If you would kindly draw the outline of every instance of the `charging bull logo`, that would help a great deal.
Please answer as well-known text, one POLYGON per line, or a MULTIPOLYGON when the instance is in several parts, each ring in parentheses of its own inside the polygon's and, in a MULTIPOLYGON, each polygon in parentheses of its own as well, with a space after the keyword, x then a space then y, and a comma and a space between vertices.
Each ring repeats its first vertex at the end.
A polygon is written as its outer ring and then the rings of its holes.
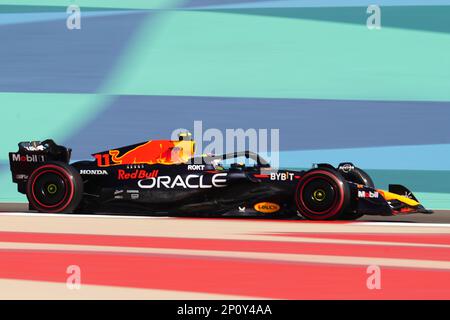
POLYGON ((193 141, 182 141, 160 140, 151 140, 119 156, 120 150, 110 150, 109 153, 113 164, 172 164, 185 163, 189 160, 193 153, 193 141))

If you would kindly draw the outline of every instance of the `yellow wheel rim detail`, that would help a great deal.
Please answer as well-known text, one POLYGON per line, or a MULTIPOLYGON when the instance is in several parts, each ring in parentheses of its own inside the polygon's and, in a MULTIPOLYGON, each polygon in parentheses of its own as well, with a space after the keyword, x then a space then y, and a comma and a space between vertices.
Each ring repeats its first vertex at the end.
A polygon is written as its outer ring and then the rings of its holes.
POLYGON ((49 186, 48 184, 47 191, 51 194, 55 194, 57 191, 57 186, 54 184, 50 184, 49 186))
POLYGON ((319 202, 322 202, 324 199, 325 201, 326 195, 323 189, 318 189, 314 191, 313 195, 313 199, 319 202))

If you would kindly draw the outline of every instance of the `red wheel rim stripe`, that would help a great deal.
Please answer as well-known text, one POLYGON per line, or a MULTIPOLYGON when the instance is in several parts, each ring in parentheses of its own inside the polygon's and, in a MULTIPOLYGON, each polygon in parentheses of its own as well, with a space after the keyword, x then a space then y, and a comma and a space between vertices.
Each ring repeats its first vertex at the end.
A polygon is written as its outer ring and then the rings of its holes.
MULTIPOLYGON (((319 173, 325 175, 330 179, 336 183, 342 195, 337 208, 333 210, 333 208, 327 210, 323 213, 316 213, 312 210, 308 209, 311 213, 316 214, 313 216, 308 213, 307 216, 313 218, 321 219, 325 219, 334 215, 338 213, 341 209, 344 203, 345 196, 343 187, 339 180, 338 182, 334 175, 326 171, 315 171, 309 174, 317 174, 319 173), (331 211, 332 212, 326 212, 331 211)), ((303 179, 307 178, 306 182, 301 186, 301 190, 297 194, 296 199, 297 207, 300 208, 299 199, 303 207, 307 208, 302 198, 302 193, 305 186, 311 179, 315 179, 315 177, 308 178, 308 173, 303 178, 303 179)), ((302 181, 301 179, 297 188, 298 190, 302 181)))
POLYGON ((74 186, 73 182, 71 178, 65 171, 61 171, 60 167, 53 165, 46 165, 39 168, 38 170, 43 170, 38 173, 36 177, 33 177, 30 193, 33 199, 37 204, 45 209, 50 209, 56 207, 62 203, 67 199, 67 195, 68 191, 67 188, 64 197, 61 201, 54 205, 48 206, 41 203, 36 197, 34 191, 34 186, 37 178, 44 173, 48 172, 52 172, 57 174, 68 182, 70 186, 70 194, 68 199, 63 207, 59 209, 53 210, 49 210, 49 212, 59 212, 64 210, 70 203, 74 195, 74 186))
MULTIPOLYGON (((332 205, 332 207, 323 211, 316 211, 309 209, 308 210, 313 213, 318 215, 322 215, 326 214, 331 210, 332 210, 335 205, 336 205, 338 198, 339 197, 335 196, 332 205)), ((330 182, 330 180, 326 178, 309 177, 304 183, 300 191, 300 195, 304 194, 303 193, 303 191, 308 182, 312 181, 310 180, 321 179, 326 180, 330 182)), ((306 203, 304 201, 302 196, 300 196, 300 201, 301 201, 303 206, 306 207, 307 207, 306 203)))

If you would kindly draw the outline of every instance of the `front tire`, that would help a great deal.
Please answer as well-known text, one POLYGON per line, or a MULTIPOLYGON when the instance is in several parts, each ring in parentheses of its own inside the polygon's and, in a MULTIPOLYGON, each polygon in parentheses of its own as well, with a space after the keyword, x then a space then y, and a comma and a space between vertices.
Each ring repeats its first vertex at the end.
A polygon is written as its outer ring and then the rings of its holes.
POLYGON ((349 203, 349 196, 350 192, 349 187, 346 181, 339 172, 322 168, 309 170, 300 180, 296 190, 295 197, 298 212, 305 218, 311 220, 335 220, 340 218, 343 214, 349 203))
POLYGON ((80 175, 76 169, 65 163, 59 162, 51 162, 38 167, 31 175, 27 184, 27 197, 31 206, 40 212, 53 213, 70 213, 74 211, 80 203, 83 193, 83 183, 80 175))

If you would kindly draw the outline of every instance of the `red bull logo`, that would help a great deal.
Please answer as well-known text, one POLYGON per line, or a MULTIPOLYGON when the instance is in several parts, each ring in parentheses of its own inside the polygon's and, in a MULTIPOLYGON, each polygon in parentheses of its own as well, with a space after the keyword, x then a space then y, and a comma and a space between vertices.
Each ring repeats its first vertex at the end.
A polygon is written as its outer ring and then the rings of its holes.
POLYGON ((136 170, 132 172, 128 172, 124 170, 118 170, 118 180, 142 179, 148 179, 153 178, 158 176, 158 171, 160 170, 153 170, 149 172, 145 170, 136 170))
POLYGON ((109 150, 109 154, 101 154, 95 155, 99 166, 103 166, 133 164, 179 164, 188 162, 194 152, 194 141, 188 141, 156 140, 151 140, 132 149, 120 155, 121 151, 119 150, 109 150))

